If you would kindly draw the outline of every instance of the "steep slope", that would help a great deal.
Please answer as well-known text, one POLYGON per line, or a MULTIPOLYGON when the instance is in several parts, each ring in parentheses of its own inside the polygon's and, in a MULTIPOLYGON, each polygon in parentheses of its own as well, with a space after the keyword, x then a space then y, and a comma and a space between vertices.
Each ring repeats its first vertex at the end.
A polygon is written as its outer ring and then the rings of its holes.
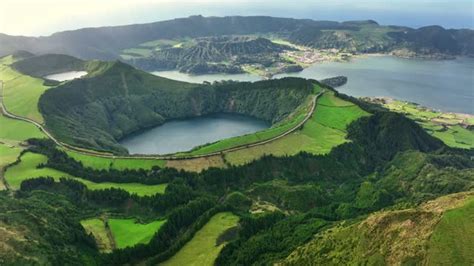
POLYGON ((223 72, 232 73, 241 73, 243 71, 239 64, 246 63, 263 62, 270 66, 274 61, 279 61, 279 53, 285 50, 294 50, 291 47, 275 43, 265 38, 221 36, 223 37, 210 37, 198 38, 190 42, 184 47, 172 47, 160 49, 152 52, 150 57, 131 58, 130 63, 142 69, 148 69, 152 70, 163 69, 178 69, 183 72, 187 72, 196 74, 203 73, 223 72))
POLYGON ((343 264, 360 265, 398 265, 402 264, 421 265, 435 265, 442 262, 435 258, 441 256, 446 265, 471 265, 474 261, 472 254, 474 239, 473 229, 474 201, 474 192, 464 192, 445 196, 410 209, 374 213, 361 222, 350 223, 342 223, 335 227, 318 234, 308 243, 298 248, 283 261, 280 265, 339 265, 343 264), (439 235, 443 234, 446 226, 458 229, 450 232, 449 238, 461 241, 466 245, 449 246, 443 245, 447 249, 439 250, 439 235), (456 220, 449 218, 458 211, 467 215, 456 220))
POLYGON ((121 62, 109 63, 99 71, 95 71, 89 78, 74 80, 43 93, 38 106, 45 118, 46 125, 59 138, 67 143, 100 150, 114 150, 120 152, 125 152, 123 148, 117 144, 118 140, 129 134, 142 129, 158 125, 169 119, 192 117, 213 113, 226 112, 235 113, 253 116, 274 123, 279 121, 289 114, 306 99, 312 90, 312 82, 305 79, 289 78, 251 83, 224 82, 211 85, 203 85, 180 82, 158 77, 138 70, 121 62))

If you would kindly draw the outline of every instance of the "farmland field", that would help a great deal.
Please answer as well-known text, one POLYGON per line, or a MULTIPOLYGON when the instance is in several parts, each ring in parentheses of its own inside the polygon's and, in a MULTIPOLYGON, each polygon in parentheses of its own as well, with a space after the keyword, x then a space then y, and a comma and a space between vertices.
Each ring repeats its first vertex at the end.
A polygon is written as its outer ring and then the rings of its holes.
POLYGON ((0 141, 9 140, 19 141, 23 141, 30 138, 41 138, 45 136, 37 127, 30 123, 13 119, 8 118, 4 116, 0 115, 0 123, 1 127, 0 134, 0 141))
POLYGON ((14 114, 32 119, 40 123, 43 123, 43 118, 38 108, 39 98, 49 87, 43 85, 43 80, 25 75, 22 74, 5 65, 0 65, 0 76, 4 83, 3 88, 4 103, 8 111, 14 114))
POLYGON ((474 131, 467 128, 474 125, 474 116, 454 113, 444 113, 417 105, 418 104, 395 100, 382 101, 382 104, 389 109, 404 114, 418 123, 429 133, 433 136, 441 140, 448 146, 467 149, 474 148, 474 131))
POLYGON ((303 129, 270 143, 237 151, 226 153, 225 158, 228 162, 234 165, 241 165, 261 157, 266 154, 271 154, 277 156, 294 155, 302 151, 314 154, 326 154, 334 147, 346 142, 346 127, 352 122, 368 114, 359 107, 351 103, 338 98, 331 93, 326 93, 318 99, 318 103, 312 117, 304 124, 303 129))
POLYGON ((124 219, 110 218, 108 222, 110 229, 114 237, 116 242, 117 248, 121 248, 130 247, 135 245, 139 243, 148 243, 152 237, 160 228, 167 220, 160 220, 152 222, 147 224, 143 224, 137 223, 135 219, 124 219))
POLYGON ((239 218, 230 212, 222 212, 224 213, 219 213, 213 216, 205 226, 195 234, 193 238, 171 258, 162 264, 165 265, 195 265, 197 266, 214 265, 214 262, 222 248, 223 248, 225 244, 217 245, 216 241, 220 235, 228 229, 237 225, 239 218))
POLYGON ((90 167, 94 169, 102 170, 106 170, 111 168, 119 170, 130 169, 143 169, 148 170, 155 166, 164 167, 167 162, 163 160, 147 159, 121 159, 119 158, 115 159, 105 158, 87 155, 82 154, 72 151, 67 151, 67 154, 74 159, 81 162, 85 167, 90 167))
POLYGON ((112 244, 107 234, 107 230, 104 223, 102 219, 96 218, 93 218, 89 219, 83 220, 79 223, 83 226, 87 233, 89 233, 93 235, 96 241, 97 245, 99 249, 100 250, 104 252, 108 252, 112 251, 112 244))
POLYGON ((12 189, 19 189, 22 181, 32 178, 39 177, 45 177, 47 176, 52 177, 58 181, 61 177, 72 178, 86 185, 89 189, 94 190, 112 188, 120 188, 125 190, 130 193, 134 193, 141 196, 153 195, 157 193, 164 193, 167 184, 151 185, 147 185, 136 183, 114 183, 108 182, 98 183, 72 176, 57 170, 49 168, 36 168, 40 164, 44 163, 48 160, 44 155, 28 152, 22 155, 20 163, 7 169, 4 177, 12 189))
POLYGON ((474 197, 470 197, 464 206, 447 211, 443 216, 433 232, 428 245, 427 265, 433 264, 444 265, 474 265, 474 257, 471 255, 474 254, 474 248, 472 244, 474 240, 474 197))

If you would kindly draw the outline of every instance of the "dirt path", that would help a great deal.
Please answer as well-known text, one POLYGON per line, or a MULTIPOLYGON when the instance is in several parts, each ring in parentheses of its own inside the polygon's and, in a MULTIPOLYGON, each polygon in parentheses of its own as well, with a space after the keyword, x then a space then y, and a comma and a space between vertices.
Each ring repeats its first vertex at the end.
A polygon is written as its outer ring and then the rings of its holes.
POLYGON ((296 131, 311 118, 316 107, 318 98, 325 92, 324 90, 313 97, 310 110, 302 121, 292 128, 275 137, 253 143, 241 145, 206 154, 200 155, 179 156, 173 155, 139 155, 117 156, 110 153, 94 151, 73 146, 59 141, 49 132, 46 129, 43 125, 29 118, 15 115, 9 112, 4 105, 3 96, 3 81, 0 81, 0 107, 4 116, 14 119, 23 121, 34 124, 37 127, 49 138, 57 145, 67 150, 70 150, 85 155, 114 159, 138 159, 161 160, 182 160, 208 157, 222 154, 223 153, 236 151, 269 143, 284 137, 296 131))

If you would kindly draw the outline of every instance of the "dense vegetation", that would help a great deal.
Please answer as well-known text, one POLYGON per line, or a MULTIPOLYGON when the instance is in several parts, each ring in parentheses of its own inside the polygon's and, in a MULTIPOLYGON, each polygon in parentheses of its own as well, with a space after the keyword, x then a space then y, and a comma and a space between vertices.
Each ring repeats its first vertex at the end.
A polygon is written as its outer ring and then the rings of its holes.
POLYGON ((106 65, 100 72, 95 71, 93 76, 82 79, 74 80, 49 90, 41 96, 39 106, 48 128, 61 140, 73 145, 100 150, 105 150, 126 153, 125 149, 116 142, 129 134, 139 130, 158 125, 169 119, 192 117, 214 113, 225 112, 237 113, 256 117, 274 123, 283 119, 304 102, 307 96, 312 92, 313 82, 308 80, 293 78, 263 81, 253 83, 243 82, 226 82, 200 85, 175 81, 159 77, 137 70, 130 66, 120 62, 114 62, 106 65))
MULTIPOLYGON (((447 264, 472 263, 472 201, 460 202, 469 192, 447 197, 448 201, 425 202, 441 196, 474 189, 474 151, 447 147, 412 120, 401 114, 390 112, 381 107, 346 96, 327 88, 326 93, 319 99, 316 114, 298 131, 290 145, 302 140, 304 135, 326 141, 331 132, 341 132, 325 153, 308 153, 297 150, 289 156, 276 157, 267 155, 241 166, 227 164, 227 169, 212 168, 197 174, 164 167, 162 162, 137 164, 127 168, 128 160, 115 167, 112 159, 97 159, 64 151, 49 140, 36 128, 22 122, 4 118, 0 119, 6 130, 0 130, 0 155, 13 163, 5 169, 6 184, 11 183, 8 191, 0 193, 0 264, 96 264, 101 265, 177 263, 186 264, 199 254, 199 263, 223 265, 271 265, 275 263, 304 264, 308 258, 321 263, 351 264, 416 263, 442 260, 447 264), (137 187, 167 186, 162 193, 136 193, 126 184, 133 184, 137 187), (333 131, 318 131, 321 126, 333 131), (440 258, 439 251, 450 253, 440 258), (453 235, 460 241, 452 243, 453 235)), ((259 117, 272 122, 281 121, 317 88, 326 86, 312 81, 292 78, 252 83, 226 82, 200 85, 178 82, 148 75, 120 62, 89 62, 89 77, 48 89, 40 103, 47 125, 68 137, 80 136, 84 140, 109 135, 113 145, 117 136, 175 117, 195 116, 217 111, 231 111, 259 117)), ((4 67, 9 82, 15 82, 16 71, 4 67)), ((28 77, 35 84, 42 80, 28 77)))
POLYGON ((470 192, 450 195, 425 203, 418 207, 401 210, 380 212, 371 215, 365 220, 339 224, 330 230, 318 234, 309 242, 296 250, 283 261, 282 265, 307 265, 311 264, 324 265, 338 265, 342 264, 361 265, 407 264, 416 265, 435 265, 444 264, 469 265, 474 261, 473 257, 467 254, 471 244, 463 244, 474 240, 473 229, 474 194, 470 192), (454 217, 460 220, 454 222, 454 217), (450 243, 453 246, 447 247, 450 243))
POLYGON ((65 72, 72 71, 78 71, 85 70, 86 66, 85 61, 79 59, 71 56, 59 54, 46 54, 48 55, 31 56, 13 63, 12 66, 13 68, 22 73, 32 76, 38 77, 42 77, 46 75, 65 72))
MULTIPOLYGON (((395 208, 414 205, 442 195, 469 190, 474 187, 473 164, 470 151, 447 149, 442 143, 428 134, 414 122, 398 114, 387 112, 377 112, 371 116, 362 118, 350 125, 348 136, 351 141, 341 145, 326 155, 316 156, 305 154, 282 158, 268 157, 244 166, 225 169, 211 169, 198 174, 184 172, 155 171, 128 171, 127 181, 142 182, 162 179, 161 174, 170 173, 174 177, 163 195, 148 197, 133 196, 122 190, 89 191, 85 186, 73 180, 64 179, 58 183, 48 179, 24 181, 22 187, 24 194, 39 189, 65 195, 77 205, 112 208, 114 212, 131 214, 155 219, 165 214, 167 221, 147 245, 143 244, 112 252, 102 258, 109 263, 137 262, 149 258, 150 263, 162 262, 170 258, 205 225, 213 215, 224 210, 232 210, 243 217, 241 228, 219 255, 217 263, 221 265, 238 264, 271 264, 287 257, 293 250, 309 241, 313 235, 332 227, 336 221, 351 219, 391 206, 395 208), (278 212, 261 216, 250 215, 247 211, 261 201, 278 212)), ((98 171, 83 167, 64 153, 56 149, 50 141, 31 141, 31 151, 43 153, 49 158, 47 166, 87 179, 113 178, 117 183, 126 173, 111 169, 98 171)))
POLYGON ((98 262, 98 252, 93 238, 88 236, 77 220, 80 211, 64 197, 38 191, 24 196, 14 198, 4 192, 0 193, 0 228, 1 234, 0 263, 6 265, 57 264, 55 265, 75 264, 79 261, 93 265, 98 262))

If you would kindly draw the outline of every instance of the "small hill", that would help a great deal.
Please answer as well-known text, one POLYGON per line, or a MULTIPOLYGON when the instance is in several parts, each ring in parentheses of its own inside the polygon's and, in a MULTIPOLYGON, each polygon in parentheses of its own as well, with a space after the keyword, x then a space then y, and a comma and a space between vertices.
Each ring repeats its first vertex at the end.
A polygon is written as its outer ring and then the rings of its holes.
POLYGON ((11 56, 18 60, 21 60, 35 56, 34 54, 24 50, 19 50, 11 54, 11 56))
POLYGON ((401 44, 411 50, 418 53, 425 54, 431 54, 436 53, 454 55, 465 54, 465 55, 474 53, 473 47, 466 45, 474 39, 474 31, 464 31, 462 35, 459 31, 447 30, 439 26, 427 26, 429 27, 424 27, 414 30, 410 30, 398 32, 392 32, 388 35, 397 41, 396 42, 401 44))
POLYGON ((251 83, 247 82, 224 82, 211 85, 192 84, 159 77, 136 69, 129 65, 118 61, 111 63, 95 63, 95 70, 86 78, 74 80, 47 91, 40 97, 39 108, 45 118, 46 126, 60 139, 70 144, 101 150, 126 152, 116 141, 139 130, 159 125, 170 119, 193 117, 214 113, 225 112, 248 115, 274 123, 283 119, 299 106, 312 91, 313 86, 311 81, 297 78, 288 78, 251 83))
POLYGON ((12 64, 12 67, 22 73, 32 76, 38 77, 42 77, 46 75, 53 74, 70 71, 81 71, 86 69, 85 61, 79 59, 71 56, 60 54, 48 54, 44 55, 34 56, 29 56, 22 60, 16 62, 12 64))
POLYGON ((442 261, 448 265, 471 265, 474 261, 473 251, 474 247, 474 191, 461 193, 444 196, 411 209, 377 212, 360 222, 344 222, 335 227, 318 234, 308 243, 298 248, 279 264, 284 265, 397 265, 403 264, 418 265, 431 265, 438 264, 442 261), (447 239, 451 239, 448 244, 447 239))

